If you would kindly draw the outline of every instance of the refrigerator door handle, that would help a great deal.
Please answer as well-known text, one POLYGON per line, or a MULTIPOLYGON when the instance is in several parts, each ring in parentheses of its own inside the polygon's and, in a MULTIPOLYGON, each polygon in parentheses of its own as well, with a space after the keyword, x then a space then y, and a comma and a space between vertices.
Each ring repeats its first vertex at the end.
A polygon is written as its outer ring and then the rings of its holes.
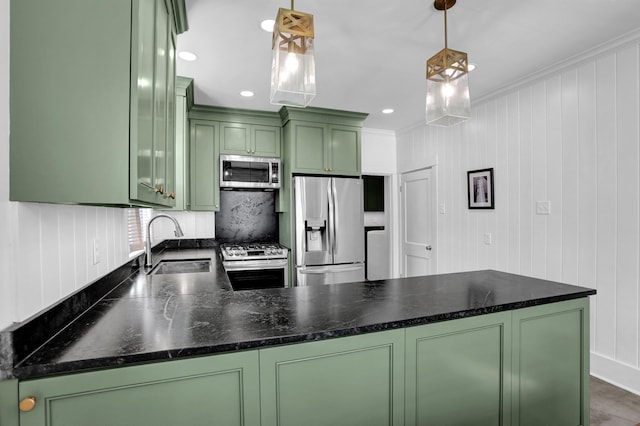
MULTIPOLYGON (((296 185, 296 179, 292 179, 293 192, 299 191, 300 195, 299 197, 295 197, 295 208, 297 212, 299 212, 302 218, 306 217, 306 188, 303 181, 301 185, 296 185)), ((295 234, 298 239, 297 246, 301 248, 300 252, 297 256, 301 256, 301 263, 304 264, 306 263, 306 253, 307 249, 306 244, 306 233, 304 229, 299 229, 304 222, 299 226, 297 224, 295 234)), ((297 217, 294 221, 298 221, 297 217)))
POLYGON ((329 224, 328 235, 332 261, 335 254, 335 217, 335 208, 336 208, 335 204, 333 184, 333 179, 329 179, 327 190, 329 209, 328 214, 329 224))
POLYGON ((339 214, 339 210, 338 212, 339 207, 337 201, 337 192, 335 179, 331 179, 331 189, 332 193, 331 196, 333 200, 333 207, 332 211, 333 217, 333 225, 332 229, 333 233, 333 244, 332 249, 334 256, 338 253, 338 242, 337 233, 339 229, 339 220, 338 222, 339 214))
POLYGON ((333 272, 345 272, 356 271, 364 268, 361 263, 359 266, 349 267, 342 267, 338 268, 334 267, 321 268, 315 267, 309 269, 302 267, 298 269, 299 273, 304 274, 323 274, 333 272))

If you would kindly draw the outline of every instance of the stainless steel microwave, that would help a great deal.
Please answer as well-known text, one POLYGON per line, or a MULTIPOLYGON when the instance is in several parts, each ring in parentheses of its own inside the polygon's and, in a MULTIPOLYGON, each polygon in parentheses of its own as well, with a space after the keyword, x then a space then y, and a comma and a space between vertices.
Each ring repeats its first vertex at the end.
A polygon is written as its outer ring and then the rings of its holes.
POLYGON ((279 189, 281 181, 281 161, 279 158, 235 155, 220 155, 220 188, 227 188, 252 189, 261 189, 265 190, 274 189, 279 189))

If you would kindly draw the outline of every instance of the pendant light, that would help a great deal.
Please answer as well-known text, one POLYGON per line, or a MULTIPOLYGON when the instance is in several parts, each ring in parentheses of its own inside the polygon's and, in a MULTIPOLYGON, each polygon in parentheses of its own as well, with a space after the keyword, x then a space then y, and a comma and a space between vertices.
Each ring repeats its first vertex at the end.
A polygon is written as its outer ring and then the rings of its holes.
POLYGON ((435 0, 434 7, 438 10, 444 10, 444 22, 445 48, 427 60, 426 67, 427 88, 426 101, 426 124, 442 126, 452 126, 468 119, 470 115, 470 101, 468 79, 468 61, 466 53, 454 50, 448 48, 447 31, 447 10, 455 5, 456 0, 435 0))
POLYGON ((316 95, 314 47, 314 34, 313 15, 293 10, 295 1, 291 0, 291 10, 279 8, 274 26, 272 42, 272 61, 271 92, 270 99, 272 104, 300 107, 306 107, 316 95))

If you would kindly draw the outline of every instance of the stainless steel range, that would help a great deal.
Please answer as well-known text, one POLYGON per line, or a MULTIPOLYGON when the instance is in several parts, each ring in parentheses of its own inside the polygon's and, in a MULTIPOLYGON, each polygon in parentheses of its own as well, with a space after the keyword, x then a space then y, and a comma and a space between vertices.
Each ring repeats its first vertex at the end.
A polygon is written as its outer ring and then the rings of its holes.
POLYGON ((220 245, 223 264, 234 290, 240 290, 288 287, 288 249, 277 243, 224 243, 220 245))

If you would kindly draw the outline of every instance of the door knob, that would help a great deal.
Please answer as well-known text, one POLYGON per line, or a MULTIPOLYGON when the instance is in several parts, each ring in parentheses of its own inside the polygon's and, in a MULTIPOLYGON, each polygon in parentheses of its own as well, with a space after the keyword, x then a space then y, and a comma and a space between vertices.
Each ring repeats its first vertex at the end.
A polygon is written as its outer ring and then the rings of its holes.
POLYGON ((34 409, 36 404, 36 398, 33 396, 29 396, 20 401, 19 406, 20 411, 24 412, 28 412, 34 409))
POLYGON ((427 245, 426 248, 427 251, 431 251, 432 250, 432 246, 431 245, 427 245))

